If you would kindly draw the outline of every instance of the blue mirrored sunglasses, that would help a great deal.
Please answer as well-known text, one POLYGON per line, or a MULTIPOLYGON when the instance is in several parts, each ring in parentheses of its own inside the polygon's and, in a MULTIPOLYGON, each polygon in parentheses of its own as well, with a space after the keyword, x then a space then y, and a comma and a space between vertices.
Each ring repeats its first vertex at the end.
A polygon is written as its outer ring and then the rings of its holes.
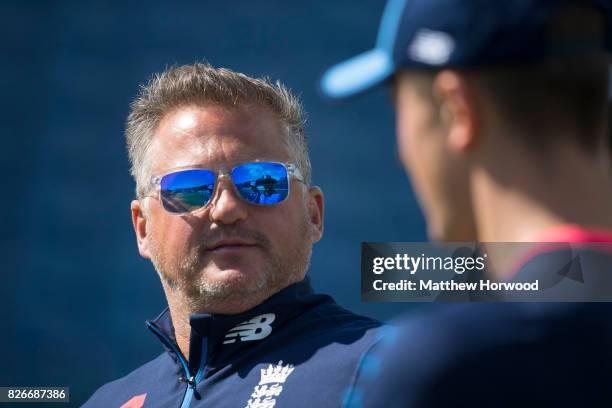
POLYGON ((288 197, 290 185, 289 180, 290 176, 303 183, 301 172, 293 163, 263 162, 250 162, 234 167, 229 174, 206 169, 188 169, 176 171, 160 176, 153 177, 151 181, 152 187, 159 186, 159 199, 166 211, 173 214, 183 214, 195 211, 207 206, 213 197, 219 177, 229 176, 240 197, 248 203, 259 205, 271 205, 281 203, 288 197))

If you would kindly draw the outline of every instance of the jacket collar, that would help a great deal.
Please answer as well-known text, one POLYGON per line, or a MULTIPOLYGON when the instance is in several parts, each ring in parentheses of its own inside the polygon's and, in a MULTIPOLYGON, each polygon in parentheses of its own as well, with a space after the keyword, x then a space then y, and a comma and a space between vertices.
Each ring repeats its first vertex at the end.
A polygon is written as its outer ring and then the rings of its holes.
MULTIPOLYGON (((207 371, 222 367, 234 356, 241 353, 263 341, 291 319, 318 304, 332 301, 328 296, 315 294, 310 284, 310 280, 307 276, 304 280, 286 287, 252 309, 240 314, 232 315, 210 314, 206 313, 190 315, 190 321, 191 331, 189 365, 191 371, 196 370, 201 360, 202 344, 206 344, 207 355, 205 359, 207 366, 207 371)), ((154 326, 165 338, 156 333, 166 349, 176 361, 184 356, 179 356, 171 316, 167 307, 158 317, 147 322, 149 326, 154 326)))
POLYGON ((556 254, 564 262, 563 265, 567 265, 568 259, 573 259, 571 249, 575 248, 577 249, 582 248, 597 252, 612 253, 612 230, 608 230, 601 228, 588 227, 574 224, 564 224, 541 231, 533 240, 534 246, 516 262, 509 277, 517 277, 525 266, 540 256, 542 260, 547 255, 556 254))

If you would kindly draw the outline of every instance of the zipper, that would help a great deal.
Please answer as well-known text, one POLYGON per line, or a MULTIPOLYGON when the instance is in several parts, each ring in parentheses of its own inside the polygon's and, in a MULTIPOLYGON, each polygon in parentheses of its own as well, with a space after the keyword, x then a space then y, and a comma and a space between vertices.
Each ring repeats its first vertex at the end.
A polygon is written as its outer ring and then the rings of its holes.
POLYGON ((202 378, 203 377, 206 364, 207 349, 207 345, 208 341, 205 337, 202 342, 201 358, 199 368, 194 379, 193 375, 188 381, 188 386, 180 408, 188 408, 190 405, 194 395, 196 387, 202 378))
POLYGON ((194 396, 196 387, 203 377, 206 364, 208 340, 205 337, 202 342, 201 358, 198 370, 195 376, 191 375, 188 364, 184 357, 176 345, 161 332, 157 327, 157 326, 147 321, 146 323, 148 328, 154 332, 166 346, 172 349, 178 358, 183 368, 187 382, 187 388, 180 407, 183 408, 188 408, 190 405, 194 396))

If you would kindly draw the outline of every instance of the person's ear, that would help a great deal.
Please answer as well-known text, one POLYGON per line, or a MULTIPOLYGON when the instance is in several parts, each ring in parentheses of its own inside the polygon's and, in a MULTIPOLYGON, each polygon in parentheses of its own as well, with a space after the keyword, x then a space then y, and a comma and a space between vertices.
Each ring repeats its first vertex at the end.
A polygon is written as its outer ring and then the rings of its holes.
POLYGON ((147 220, 144 201, 136 200, 131 201, 131 214, 133 226, 136 236, 139 252, 141 256, 147 259, 151 259, 147 231, 147 220))
POLYGON ((460 153, 464 153, 470 150, 478 142, 479 119, 476 98, 468 81, 461 75, 454 71, 447 70, 439 73, 434 80, 433 87, 434 94, 440 102, 440 116, 442 121, 448 129, 448 145, 451 150, 460 153))
POLYGON ((308 188, 307 208, 308 214, 308 218, 311 228, 311 239, 313 243, 317 242, 322 238, 324 229, 324 198, 322 190, 318 187, 312 186, 308 188))

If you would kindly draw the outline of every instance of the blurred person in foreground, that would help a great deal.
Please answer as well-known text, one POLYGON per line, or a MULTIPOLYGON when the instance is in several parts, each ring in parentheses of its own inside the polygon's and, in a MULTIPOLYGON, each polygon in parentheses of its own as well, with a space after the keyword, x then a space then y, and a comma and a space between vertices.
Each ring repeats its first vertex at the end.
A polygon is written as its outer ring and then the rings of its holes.
MULTIPOLYGON (((609 147, 606 136, 607 116, 608 62, 612 41, 610 1, 514 0, 498 2, 487 0, 390 0, 384 12, 376 48, 329 69, 320 81, 324 95, 340 100, 386 82, 392 87, 397 114, 398 150, 425 213, 430 239, 445 241, 502 242, 554 242, 576 244, 603 243, 581 253, 582 273, 612 273, 612 210, 609 147)), ((430 313, 406 320, 364 356, 361 369, 345 401, 345 407, 548 406, 611 406, 612 338, 612 308, 607 304, 581 303, 468 303, 438 306, 430 313)), ((535 251, 520 264, 501 272, 506 280, 523 271, 556 273, 557 260, 567 257, 567 250, 554 246, 535 251)))
POLYGON ((125 131, 137 196, 130 207, 140 255, 151 260, 160 278, 169 307, 147 325, 167 351, 126 376, 101 387, 84 406, 89 407, 273 407, 340 407, 344 389, 354 376, 360 355, 375 341, 377 322, 354 314, 340 307, 328 296, 314 293, 306 276, 313 245, 323 234, 323 193, 311 183, 311 169, 300 103, 285 86, 202 63, 171 68, 149 80, 132 104, 125 131))

